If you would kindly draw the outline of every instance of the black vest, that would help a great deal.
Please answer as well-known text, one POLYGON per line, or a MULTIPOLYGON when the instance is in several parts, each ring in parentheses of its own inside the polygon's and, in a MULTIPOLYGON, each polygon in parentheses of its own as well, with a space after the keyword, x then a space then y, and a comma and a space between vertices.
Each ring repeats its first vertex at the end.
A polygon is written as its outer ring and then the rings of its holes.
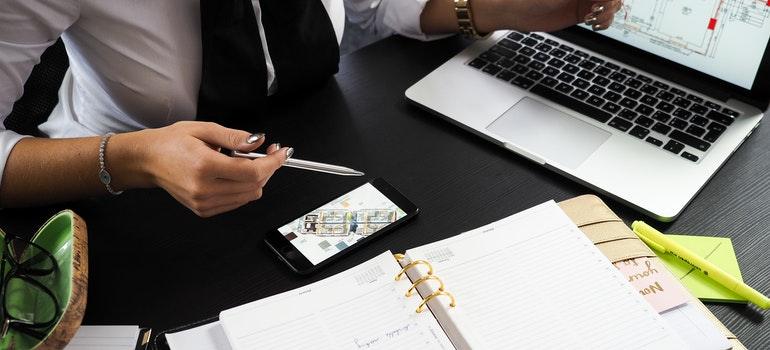
MULTIPOLYGON (((253 6, 250 0, 201 0, 201 30, 203 49, 202 77, 198 100, 198 120, 224 121, 255 117, 269 99, 267 95, 267 68, 253 6)), ((294 94, 321 84, 338 71, 339 49, 334 30, 329 17, 320 0, 260 0, 262 23, 276 77, 276 87, 275 96, 294 94)))

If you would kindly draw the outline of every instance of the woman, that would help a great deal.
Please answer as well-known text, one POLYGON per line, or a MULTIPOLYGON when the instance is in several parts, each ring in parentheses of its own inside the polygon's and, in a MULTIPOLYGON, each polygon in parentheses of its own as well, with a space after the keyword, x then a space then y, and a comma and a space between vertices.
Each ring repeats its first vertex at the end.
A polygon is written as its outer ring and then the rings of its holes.
POLYGON ((229 211, 261 197, 264 185, 294 150, 274 143, 267 148, 268 157, 256 160, 231 158, 217 152, 221 148, 252 152, 266 141, 265 134, 252 134, 201 120, 227 121, 236 118, 259 118, 260 106, 272 96, 298 94, 336 73, 340 47, 346 50, 357 41, 379 38, 395 33, 423 40, 461 30, 483 33, 508 28, 526 31, 554 31, 583 21, 598 30, 607 28, 621 5, 621 0, 471 0, 467 5, 472 11, 470 27, 458 24, 458 9, 465 1, 456 0, 200 0, 134 1, 72 0, 3 0, 0 9, 0 119, 5 119, 22 92, 24 82, 43 51, 61 36, 67 45, 70 67, 60 90, 60 102, 40 130, 51 138, 26 137, 7 130, 0 130, 0 207, 37 205, 136 188, 161 187, 196 214, 205 217, 229 211))

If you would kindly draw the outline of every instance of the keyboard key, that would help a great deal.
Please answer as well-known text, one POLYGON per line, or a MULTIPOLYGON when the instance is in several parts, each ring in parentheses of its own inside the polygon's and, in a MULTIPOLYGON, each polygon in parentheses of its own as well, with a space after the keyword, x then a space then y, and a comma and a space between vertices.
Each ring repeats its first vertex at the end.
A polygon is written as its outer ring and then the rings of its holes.
POLYGON ((647 137, 645 141, 659 147, 663 145, 663 142, 653 137, 647 137))
POLYGON ((624 95, 628 97, 633 99, 637 99, 643 95, 641 92, 632 88, 630 88, 624 92, 624 95))
POLYGON ((575 80, 575 78, 574 76, 564 72, 563 72, 557 76, 557 79, 563 81, 567 83, 570 83, 575 80))
POLYGON ((624 132, 629 130, 633 125, 631 122, 617 117, 611 120, 608 125, 624 132))
POLYGON ((595 63, 598 64, 603 64, 605 61, 603 59, 593 56, 589 58, 590 61, 595 63))
POLYGON ((669 140, 669 141, 663 148, 666 150, 671 152, 675 154, 678 154, 683 150, 685 146, 682 144, 674 140, 669 140))
POLYGON ((654 120, 644 116, 639 116, 641 117, 637 118, 635 122, 640 125, 644 127, 650 127, 655 123, 654 120))
POLYGON ((628 109, 623 109, 618 115, 618 116, 630 121, 633 121, 638 115, 637 113, 632 111, 628 109))
POLYGON ((647 105, 641 104, 635 108, 635 111, 641 114, 646 116, 650 116, 655 110, 651 107, 647 105))
POLYGON ((679 107, 684 108, 688 108, 693 103, 690 101, 680 97, 676 97, 671 103, 679 107))
POLYGON ((530 62, 531 60, 532 59, 524 55, 517 55, 513 60, 521 64, 526 64, 530 62))
POLYGON ((680 118, 684 120, 688 120, 692 115, 692 112, 684 110, 685 109, 679 108, 673 112, 673 116, 680 118))
POLYGON ((661 134, 666 135, 671 129, 671 127, 662 123, 658 122, 652 128, 652 130, 661 134))
POLYGON ((575 74, 579 72, 580 70, 577 66, 570 64, 567 65, 562 68, 563 72, 564 71, 571 74, 575 74))
POLYGON ((550 52, 550 53, 553 57, 562 58, 568 54, 564 51, 560 49, 555 49, 550 52))
POLYGON ((711 101, 706 101, 705 104, 708 108, 713 109, 718 111, 722 108, 721 107, 720 105, 715 103, 711 101))
POLYGON ((715 130, 710 130, 703 138, 705 141, 713 143, 721 136, 722 132, 719 132, 715 130))
POLYGON ((702 105, 696 103, 691 106, 689 110, 701 115, 706 113, 710 110, 706 107, 702 105))
POLYGON ((596 107, 598 107, 602 106, 605 102, 605 100, 597 96, 591 96, 585 101, 588 103, 596 107))
POLYGON ((725 125, 731 125, 734 119, 731 117, 725 114, 713 110, 706 114, 705 117, 718 122, 725 125))
POLYGON ((725 107, 724 109, 723 107, 722 113, 729 116, 734 117, 734 118, 739 116, 740 114, 740 113, 725 107))
POLYGON ((719 132, 723 132, 726 130, 726 126, 716 122, 712 122, 708 127, 709 130, 714 130, 719 132))
POLYGON ((490 51, 501 56, 505 58, 512 58, 516 56, 516 52, 510 50, 498 45, 494 45, 489 51, 490 51))
POLYGON ((544 37, 538 34, 534 33, 530 33, 529 36, 530 37, 541 41, 545 39, 544 37))
POLYGON ((522 48, 522 44, 509 40, 504 40, 506 39, 502 40, 497 44, 499 45, 513 51, 517 51, 521 49, 522 48))
POLYGON ((659 90, 659 89, 653 86, 649 85, 645 85, 639 89, 644 93, 651 95, 655 95, 659 90))
POLYGON ((536 60, 542 62, 547 62, 547 61, 552 58, 548 55, 544 53, 540 52, 538 52, 532 57, 536 60))
POLYGON ((594 72, 602 76, 606 76, 605 77, 612 73, 612 72, 613 71, 606 67, 601 66, 594 69, 594 72))
POLYGON ((638 102, 629 98, 623 98, 620 102, 619 104, 627 108, 632 109, 638 105, 638 102))
POLYGON ((544 77, 540 82, 540 83, 549 87, 554 87, 559 83, 558 80, 555 79, 551 77, 544 77))
POLYGON ((483 53, 478 57, 493 63, 497 61, 502 58, 501 56, 493 52, 487 51, 483 53))
POLYGON ((687 122, 679 118, 673 118, 669 123, 669 125, 673 126, 674 128, 679 129, 681 130, 686 128, 688 124, 687 122))
POLYGON ((524 55, 529 57, 533 56, 536 52, 535 50, 529 47, 525 46, 526 47, 522 47, 518 52, 524 55))
POLYGON ((608 100, 614 102, 618 102, 622 97, 621 95, 611 91, 606 92, 603 97, 608 100))
POLYGON ((472 60, 468 65, 475 68, 480 69, 484 67, 487 63, 485 60, 479 58, 475 58, 477 59, 472 60))
POLYGON ((535 48, 540 51, 545 53, 550 51, 553 47, 545 43, 538 44, 535 48))
POLYGON ((702 116, 697 116, 697 115, 691 119, 690 122, 696 125, 702 126, 706 126, 709 122, 710 121, 706 118, 702 116))
POLYGON ((675 96, 675 95, 667 91, 663 90, 659 92, 657 92, 659 93, 655 96, 667 102, 669 102, 676 97, 675 96))
POLYGON ((710 145, 709 143, 698 138, 685 133, 679 130, 673 130, 669 135, 670 138, 677 141, 701 151, 705 152, 709 149, 710 145))
POLYGON ((666 84, 659 81, 654 81, 652 85, 658 88, 663 90, 667 90, 669 89, 669 85, 666 84))
POLYGON ((500 67, 509 68, 513 66, 516 62, 512 60, 508 59, 503 59, 499 61, 497 63, 500 67))
POLYGON ((591 80, 597 75, 587 70, 582 70, 576 75, 579 77, 586 80, 591 80))
POLYGON ((559 74, 560 71, 559 70, 552 67, 545 67, 542 71, 543 74, 553 77, 559 74))
POLYGON ((586 53, 582 51, 578 50, 574 52, 575 55, 580 57, 584 59, 589 57, 589 54, 586 53))
POLYGON ((624 84, 632 88, 637 89, 639 88, 644 84, 640 81, 632 78, 627 80, 626 81, 624 84))
POLYGON ((538 71, 544 68, 545 66, 545 64, 541 62, 537 61, 532 61, 526 66, 530 68, 538 71))
POLYGON ((516 74, 506 70, 502 70, 496 77, 498 78, 505 81, 509 81, 516 76, 516 74))
POLYGON ((574 87, 565 83, 560 83, 556 88, 556 90, 564 94, 567 94, 574 90, 574 87))
POLYGON ((668 122, 671 118, 672 117, 668 114, 664 112, 660 111, 656 111, 652 116, 652 118, 663 123, 664 123, 668 122))
POLYGON ((606 91, 607 90, 597 85, 592 85, 592 86, 588 88, 588 91, 593 94, 599 96, 603 95, 606 91))
POLYGON ((540 80, 544 76, 543 74, 536 71, 530 71, 530 72, 526 74, 526 77, 534 81, 540 80))
POLYGON ((590 85, 590 83, 589 82, 582 79, 576 79, 572 84, 577 87, 583 89, 587 89, 590 85))
POLYGON ((559 47, 560 49, 565 51, 568 52, 573 52, 575 49, 570 46, 563 44, 562 43, 559 47))
POLYGON ((564 58, 564 60, 570 63, 575 64, 579 63, 582 59, 579 57, 573 54, 570 54, 564 58))
POLYGON ((589 95, 588 93, 583 90, 579 89, 575 89, 570 95, 570 96, 579 100, 583 100, 587 98, 589 95))
POLYGON ((654 81, 652 79, 646 76, 642 75, 638 75, 636 78, 641 81, 645 83, 646 84, 650 84, 654 81))
POLYGON ((530 47, 532 47, 538 44, 538 41, 532 38, 526 38, 522 40, 521 39, 521 43, 530 47))
POLYGON ((649 95, 644 95, 639 101, 649 106, 655 106, 659 101, 658 99, 649 95))
POLYGON ((684 97, 687 93, 684 91, 680 89, 673 87, 671 87, 670 91, 674 94, 679 96, 684 97))
POLYGON ((513 68, 510 69, 514 72, 520 74, 526 74, 529 70, 527 67, 520 64, 518 64, 513 67, 513 68))
POLYGON ((615 81, 621 83, 626 80, 627 76, 621 73, 615 72, 609 76, 610 79, 615 81))
POLYGON ((692 101, 696 103, 703 103, 704 100, 702 98, 692 94, 688 94, 690 95, 687 95, 687 99, 692 101))
POLYGON ((605 61, 604 66, 612 70, 619 70, 620 68, 621 67, 617 65, 610 62, 606 62, 605 61))
POLYGON ((593 83, 603 87, 606 86, 612 82, 610 80, 606 78, 601 76, 597 76, 597 77, 593 79, 593 83))
POLYGON ((623 68, 619 71, 622 73, 630 77, 632 77, 636 76, 636 74, 635 72, 625 68, 623 68))
POLYGON ((484 72, 493 75, 495 75, 502 70, 502 67, 497 66, 492 64, 488 65, 481 70, 484 72))
POLYGON ((622 93, 626 88, 626 87, 616 82, 613 82, 613 83, 609 85, 609 89, 618 93, 622 93))
POLYGON ((528 89, 534 85, 534 81, 522 76, 519 76, 510 81, 512 82, 511 83, 520 87, 524 89, 528 89))
POLYGON ((545 42, 545 43, 553 47, 557 47, 561 44, 560 43, 554 40, 550 39, 546 39, 545 42))
POLYGON ((662 101, 655 107, 662 111, 667 113, 671 113, 675 108, 675 106, 667 102, 664 102, 662 101))
POLYGON ((629 133, 631 135, 636 137, 640 139, 644 139, 650 132, 648 129, 638 125, 633 127, 629 133))
POLYGON ((524 37, 525 36, 520 33, 516 32, 512 32, 506 36, 506 37, 515 41, 518 41, 524 38, 524 37))
POLYGON ((607 102, 602 108, 604 110, 610 113, 614 114, 618 112, 621 108, 620 106, 611 102, 607 102))
MULTIPOLYGON (((607 122, 613 115, 599 109, 550 89, 542 85, 538 84, 533 87, 530 91, 543 97, 572 109, 582 114, 592 118, 602 123, 607 122)), ((564 84, 565 85, 571 88, 571 86, 564 84)))
POLYGON ((706 133, 706 129, 703 128, 695 125, 691 125, 686 129, 685 133, 686 132, 697 137, 699 137, 706 133))
POLYGON ((588 60, 584 60, 578 64, 578 67, 582 68, 586 70, 593 70, 598 65, 588 60))
POLYGON ((698 157, 692 154, 687 152, 684 152, 680 155, 684 158, 693 162, 697 162, 699 159, 698 157))
POLYGON ((557 58, 554 58, 547 62, 548 66, 549 65, 556 68, 560 68, 564 66, 566 63, 563 61, 557 58))

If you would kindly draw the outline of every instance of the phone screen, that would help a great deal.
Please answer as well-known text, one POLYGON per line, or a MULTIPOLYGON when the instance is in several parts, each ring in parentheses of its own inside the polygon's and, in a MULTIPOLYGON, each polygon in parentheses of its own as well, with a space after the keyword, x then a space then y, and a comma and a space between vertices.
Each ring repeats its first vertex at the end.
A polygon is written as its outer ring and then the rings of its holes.
POLYGON ((282 235, 314 266, 335 255, 349 248, 358 242, 374 234, 407 215, 405 211, 369 182, 279 228, 278 232, 282 235))

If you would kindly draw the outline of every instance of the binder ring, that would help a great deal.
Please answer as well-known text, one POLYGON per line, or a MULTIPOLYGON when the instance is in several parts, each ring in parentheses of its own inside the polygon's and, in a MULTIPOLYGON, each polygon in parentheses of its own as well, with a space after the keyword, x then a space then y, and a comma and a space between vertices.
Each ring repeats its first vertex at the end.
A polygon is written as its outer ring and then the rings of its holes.
POLYGON ((450 307, 455 307, 456 305, 456 300, 454 296, 450 293, 445 291, 439 290, 432 293, 432 294, 425 298, 423 300, 417 308, 415 312, 420 313, 423 311, 424 307, 427 303, 429 301, 434 298, 442 295, 447 296, 449 297, 451 301, 450 303, 450 307))
POLYGON ((418 285, 429 280, 435 280, 439 282, 441 286, 437 289, 440 291, 444 291, 445 287, 444 283, 443 282, 440 278, 435 275, 426 275, 422 277, 421 277, 412 284, 412 285, 407 291, 405 295, 406 297, 410 297, 411 296, 418 285))
POLYGON ((395 276, 395 280, 398 281, 405 273, 408 269, 413 267, 419 264, 423 264, 427 266, 429 270, 427 275, 432 275, 433 273, 433 268, 431 264, 425 260, 416 260, 412 262, 403 267, 399 273, 395 276))

